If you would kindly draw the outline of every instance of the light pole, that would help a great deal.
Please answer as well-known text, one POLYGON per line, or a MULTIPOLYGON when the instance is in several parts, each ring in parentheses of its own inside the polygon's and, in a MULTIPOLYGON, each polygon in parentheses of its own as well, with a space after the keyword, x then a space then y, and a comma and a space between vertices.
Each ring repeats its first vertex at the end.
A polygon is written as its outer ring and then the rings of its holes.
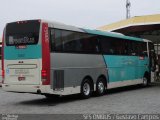
POLYGON ((129 19, 130 17, 130 10, 131 4, 129 0, 126 0, 126 19, 129 19))

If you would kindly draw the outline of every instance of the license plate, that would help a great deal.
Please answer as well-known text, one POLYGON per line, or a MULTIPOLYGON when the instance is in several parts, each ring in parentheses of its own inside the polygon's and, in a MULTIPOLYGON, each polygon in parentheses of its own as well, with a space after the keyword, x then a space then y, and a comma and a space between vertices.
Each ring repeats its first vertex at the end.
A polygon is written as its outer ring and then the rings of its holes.
POLYGON ((25 77, 18 77, 19 82, 20 81, 24 81, 25 79, 25 77))
POLYGON ((21 74, 25 75, 30 73, 28 69, 16 69, 15 72, 16 75, 20 75, 21 74))

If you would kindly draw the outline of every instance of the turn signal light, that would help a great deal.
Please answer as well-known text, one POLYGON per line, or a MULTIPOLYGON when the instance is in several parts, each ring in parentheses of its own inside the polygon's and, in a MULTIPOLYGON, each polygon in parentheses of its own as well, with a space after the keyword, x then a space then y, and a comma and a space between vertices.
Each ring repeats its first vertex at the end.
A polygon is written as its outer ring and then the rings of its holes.
POLYGON ((41 76, 42 82, 46 81, 47 79, 47 71, 46 70, 42 70, 41 72, 41 76))

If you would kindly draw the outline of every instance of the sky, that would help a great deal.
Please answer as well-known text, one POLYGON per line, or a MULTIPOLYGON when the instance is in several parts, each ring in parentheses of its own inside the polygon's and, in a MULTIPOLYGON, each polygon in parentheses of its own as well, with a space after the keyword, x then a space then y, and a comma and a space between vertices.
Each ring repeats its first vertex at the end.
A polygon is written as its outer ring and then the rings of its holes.
MULTIPOLYGON (((15 21, 33 19, 44 19, 52 21, 55 21, 63 23, 80 27, 94 29, 99 27, 105 25, 116 22, 122 20, 126 19, 126 0, 0 0, 0 35, 2 35, 3 29, 6 23, 15 21)), ((154 14, 160 14, 160 0, 130 0, 131 4, 131 17, 138 16, 154 14)))

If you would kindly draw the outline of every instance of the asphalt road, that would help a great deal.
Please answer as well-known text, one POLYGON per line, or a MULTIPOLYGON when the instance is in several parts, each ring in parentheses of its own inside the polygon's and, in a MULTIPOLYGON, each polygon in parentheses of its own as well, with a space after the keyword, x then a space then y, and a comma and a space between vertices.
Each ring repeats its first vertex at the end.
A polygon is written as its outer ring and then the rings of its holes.
POLYGON ((99 97, 94 96, 89 99, 80 99, 79 95, 74 95, 62 97, 58 99, 54 100, 49 100, 44 97, 44 96, 25 93, 25 94, 20 93, 16 93, 4 92, 0 87, 0 113, 17 114, 77 114, 82 113, 80 114, 91 113, 112 113, 116 114, 127 113, 141 113, 143 114, 148 113, 152 114, 153 113, 160 113, 160 84, 154 84, 146 88, 139 86, 126 87, 118 89, 110 90, 106 95, 99 97))

